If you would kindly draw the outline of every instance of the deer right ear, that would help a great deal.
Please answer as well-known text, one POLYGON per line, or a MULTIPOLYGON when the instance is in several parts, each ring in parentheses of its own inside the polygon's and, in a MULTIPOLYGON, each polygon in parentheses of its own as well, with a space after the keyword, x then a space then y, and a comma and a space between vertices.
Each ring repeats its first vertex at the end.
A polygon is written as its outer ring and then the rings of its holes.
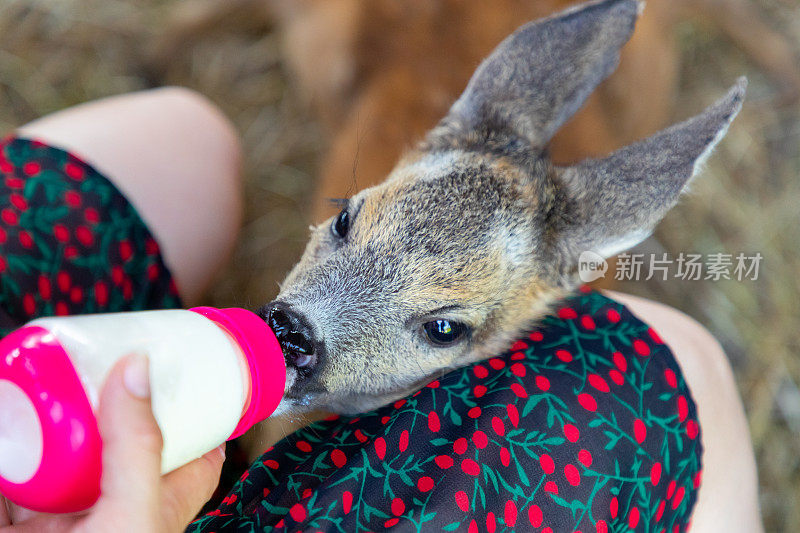
POLYGON ((486 141, 487 137, 509 137, 522 143, 525 148, 541 151, 560 127, 578 110, 595 87, 615 69, 619 59, 619 51, 632 34, 636 18, 643 5, 637 0, 607 0, 583 4, 550 17, 524 25, 501 43, 477 69, 464 92, 443 120, 426 138, 431 148, 454 146, 486 141))

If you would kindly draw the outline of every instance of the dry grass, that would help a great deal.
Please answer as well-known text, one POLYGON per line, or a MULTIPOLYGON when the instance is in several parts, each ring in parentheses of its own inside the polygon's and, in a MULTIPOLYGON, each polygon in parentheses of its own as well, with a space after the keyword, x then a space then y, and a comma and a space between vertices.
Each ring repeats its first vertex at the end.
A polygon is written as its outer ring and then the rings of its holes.
MULTIPOLYGON (((253 306, 276 295, 276 282, 297 259, 306 237, 305 211, 323 141, 318 128, 296 97, 284 73, 278 42, 259 3, 250 1, 251 12, 234 24, 192 28, 174 40, 175 0, 124 2, 112 0, 61 1, 5 0, 0 1, 0 129, 5 131, 46 113, 93 98, 160 85, 179 84, 195 88, 220 105, 236 124, 243 137, 246 152, 247 222, 235 259, 208 299, 214 304, 253 306)), ((776 87, 729 41, 697 22, 686 22, 678 28, 683 50, 683 83, 678 98, 681 119, 715 98, 741 72, 751 77, 748 102, 691 195, 671 214, 643 249, 694 252, 761 252, 764 257, 761 274, 756 282, 639 282, 622 288, 681 308, 708 326, 722 342, 733 362, 748 413, 760 470, 763 510, 768 531, 800 531, 800 331, 800 223, 800 110, 795 106, 776 106, 776 87)), ((795 50, 800 50, 800 11, 793 0, 753 0, 769 24, 787 36, 795 50)))

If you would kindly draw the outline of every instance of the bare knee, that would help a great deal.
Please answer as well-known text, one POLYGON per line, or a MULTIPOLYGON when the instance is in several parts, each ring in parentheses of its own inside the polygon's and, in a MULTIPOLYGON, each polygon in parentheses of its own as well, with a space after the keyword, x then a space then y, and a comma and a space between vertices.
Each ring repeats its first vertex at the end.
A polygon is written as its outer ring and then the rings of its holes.
POLYGON ((232 250, 241 220, 242 191, 239 176, 241 149, 233 126, 209 100, 194 91, 179 87, 167 87, 107 98, 74 107, 45 117, 19 128, 18 135, 36 139, 69 150, 91 163, 115 184, 136 208, 161 245, 165 261, 173 274, 182 296, 188 302, 195 302, 232 250))
POLYGON ((758 507, 756 467, 744 411, 729 362, 720 344, 701 324, 683 313, 664 305, 644 299, 619 293, 610 293, 611 297, 627 306, 631 312, 654 328, 673 352, 695 401, 702 430, 703 456, 703 481, 692 520, 692 530, 702 533, 716 531, 762 531, 758 507))

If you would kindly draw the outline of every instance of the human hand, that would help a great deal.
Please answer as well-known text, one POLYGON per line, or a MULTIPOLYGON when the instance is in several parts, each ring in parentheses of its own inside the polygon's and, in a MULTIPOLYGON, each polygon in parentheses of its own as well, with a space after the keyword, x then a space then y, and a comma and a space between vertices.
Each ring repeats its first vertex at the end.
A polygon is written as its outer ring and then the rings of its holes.
POLYGON ((112 370, 101 394, 98 412, 98 424, 103 443, 101 494, 94 506, 84 512, 69 514, 45 514, 24 509, 6 501, 0 494, 0 533, 101 532, 166 532, 183 531, 205 502, 209 499, 218 483, 224 456, 224 444, 200 458, 164 476, 160 476, 162 437, 151 410, 147 357, 134 355, 119 361, 112 370))

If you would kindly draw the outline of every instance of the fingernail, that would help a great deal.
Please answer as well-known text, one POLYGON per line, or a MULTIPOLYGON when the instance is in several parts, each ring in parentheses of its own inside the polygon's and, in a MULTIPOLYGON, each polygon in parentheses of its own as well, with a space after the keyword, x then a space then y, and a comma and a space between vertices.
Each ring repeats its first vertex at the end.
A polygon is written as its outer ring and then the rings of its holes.
POLYGON ((149 398, 150 394, 150 387, 148 357, 142 354, 135 354, 128 358, 123 375, 123 383, 130 394, 138 398, 143 399, 149 398))
POLYGON ((226 446, 224 442, 223 444, 218 447, 217 449, 219 452, 223 461, 225 460, 226 456, 225 450, 226 446))

